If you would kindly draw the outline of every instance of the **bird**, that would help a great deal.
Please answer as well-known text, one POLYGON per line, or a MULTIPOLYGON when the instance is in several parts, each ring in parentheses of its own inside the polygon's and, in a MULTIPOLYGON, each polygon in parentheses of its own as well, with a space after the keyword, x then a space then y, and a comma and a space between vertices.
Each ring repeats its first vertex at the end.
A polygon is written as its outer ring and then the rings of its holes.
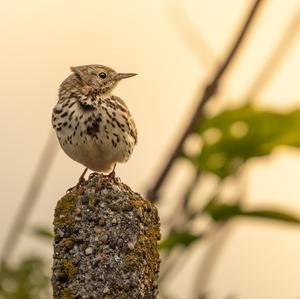
POLYGON ((135 76, 135 73, 119 73, 109 67, 102 65, 94 64, 71 67, 71 74, 60 84, 58 95, 58 101, 52 111, 52 125, 62 149, 70 158, 83 165, 85 169, 79 179, 77 186, 81 184, 88 169, 98 172, 109 173, 108 176, 115 178, 115 170, 116 164, 126 162, 130 157, 137 142, 137 129, 133 118, 126 104, 120 97, 116 96, 112 93, 114 89, 121 80, 135 76))

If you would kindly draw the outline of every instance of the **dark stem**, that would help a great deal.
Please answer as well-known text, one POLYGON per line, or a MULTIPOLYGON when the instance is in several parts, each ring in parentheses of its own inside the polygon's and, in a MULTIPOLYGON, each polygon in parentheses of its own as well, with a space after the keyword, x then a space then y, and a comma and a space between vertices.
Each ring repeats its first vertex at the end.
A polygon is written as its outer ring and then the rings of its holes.
POLYGON ((204 108, 206 104, 216 93, 222 77, 228 69, 234 58, 243 41, 258 10, 259 6, 264 0, 255 0, 237 38, 231 47, 224 61, 218 69, 213 77, 212 81, 208 83, 200 99, 199 104, 191 120, 183 134, 171 154, 169 159, 161 171, 157 179, 153 185, 153 187, 148 190, 147 195, 149 199, 158 200, 158 193, 174 162, 176 158, 180 155, 182 147, 185 141, 188 136, 195 128, 203 118, 203 114, 204 108))
POLYGON ((249 100, 254 99, 268 83, 274 74, 276 70, 282 62, 283 59, 291 47, 300 29, 300 10, 298 10, 289 22, 289 23, 285 31, 282 35, 275 47, 269 55, 266 61, 262 67, 257 77, 251 85, 250 84, 249 90, 246 95, 246 99, 249 100))
POLYGON ((44 148, 37 165, 32 176, 30 180, 29 185, 12 224, 5 241, 2 249, 1 262, 7 262, 12 254, 23 231, 31 211, 38 198, 39 195, 48 175, 56 153, 57 147, 56 141, 53 136, 54 135, 50 134, 44 148))

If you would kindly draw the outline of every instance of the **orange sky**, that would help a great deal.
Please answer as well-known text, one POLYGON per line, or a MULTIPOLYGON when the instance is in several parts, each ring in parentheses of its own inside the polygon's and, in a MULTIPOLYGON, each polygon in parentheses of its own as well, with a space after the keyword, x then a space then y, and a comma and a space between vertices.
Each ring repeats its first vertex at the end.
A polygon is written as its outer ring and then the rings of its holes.
MULTIPOLYGON (((76 1, 66 0, 44 0, 40 1, 2 0, 0 4, 1 67, 0 76, 1 87, 0 92, 2 106, 0 120, 2 145, 0 160, 2 166, 1 187, 2 195, 0 215, 0 242, 2 242, 16 212, 50 131, 50 120, 51 110, 57 99, 57 87, 69 73, 69 66, 93 63, 108 65, 121 72, 137 72, 139 76, 120 84, 114 92, 126 101, 136 121, 139 132, 139 143, 130 161, 118 167, 118 173, 124 181, 137 191, 143 192, 152 180, 161 162, 185 121, 193 104, 193 98, 201 84, 205 83, 211 72, 207 67, 213 67, 212 61, 219 61, 230 44, 251 1, 245 0, 200 1, 190 0, 159 0, 147 1, 135 0, 127 1, 105 0, 76 1), (179 21, 175 16, 182 9, 195 29, 205 40, 211 50, 203 63, 195 54, 202 49, 191 49, 178 31, 179 21)), ((286 299, 299 297, 300 257, 300 247, 299 230, 291 226, 281 226, 262 222, 238 221, 220 259, 211 283, 216 298, 224 298, 225 294, 233 292, 243 299, 286 299)), ((286 27, 288 21, 300 8, 298 0, 268 0, 260 13, 247 42, 221 88, 222 93, 214 102, 214 108, 239 103, 286 27)), ((298 181, 300 165, 299 151, 279 149, 269 158, 249 163, 242 181, 247 187, 247 198, 249 205, 270 203, 300 212, 300 189, 298 181)), ((300 43, 298 35, 287 56, 271 80, 260 93, 257 104, 278 109, 287 109, 300 104, 299 78, 300 60, 300 43)), ((30 220, 31 225, 38 223, 50 226, 56 201, 77 179, 83 168, 71 160, 60 150, 30 220)), ((192 281, 183 273, 170 282, 170 292, 177 299, 193 298, 188 294, 192 281), (180 289, 175 287, 180 282, 180 289)), ((46 249, 24 236, 17 252, 24 254, 24 247, 35 250, 46 249)), ((167 213, 173 193, 169 192, 161 208, 162 217, 167 213)), ((203 248, 196 248, 189 258, 191 266, 199 259, 198 251, 203 252, 203 248)), ((177 175, 179 182, 185 172, 183 165, 177 175)))

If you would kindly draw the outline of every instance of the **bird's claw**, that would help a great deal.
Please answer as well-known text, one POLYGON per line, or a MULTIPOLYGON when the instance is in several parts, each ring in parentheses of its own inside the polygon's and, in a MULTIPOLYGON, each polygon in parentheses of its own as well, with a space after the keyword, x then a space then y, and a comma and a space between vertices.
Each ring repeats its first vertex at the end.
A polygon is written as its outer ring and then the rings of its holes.
POLYGON ((80 178, 77 184, 74 186, 67 189, 66 193, 69 193, 75 189, 76 190, 83 186, 85 183, 86 182, 84 178, 80 178))
POLYGON ((116 183, 117 183, 117 179, 115 171, 116 165, 115 163, 114 166, 111 172, 107 175, 105 176, 109 179, 112 180, 116 183))
POLYGON ((81 175, 79 179, 77 184, 74 186, 68 189, 67 189, 66 193, 70 193, 73 189, 77 189, 86 183, 86 181, 84 177, 88 169, 86 167, 84 171, 81 175))

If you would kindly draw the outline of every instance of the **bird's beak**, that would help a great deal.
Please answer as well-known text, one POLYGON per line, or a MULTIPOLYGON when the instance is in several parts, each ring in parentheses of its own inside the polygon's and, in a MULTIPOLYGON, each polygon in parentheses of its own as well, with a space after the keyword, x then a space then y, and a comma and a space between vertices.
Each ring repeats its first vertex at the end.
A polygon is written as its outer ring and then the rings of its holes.
POLYGON ((114 79, 119 80, 131 77, 137 75, 136 73, 118 73, 115 77, 114 79))

